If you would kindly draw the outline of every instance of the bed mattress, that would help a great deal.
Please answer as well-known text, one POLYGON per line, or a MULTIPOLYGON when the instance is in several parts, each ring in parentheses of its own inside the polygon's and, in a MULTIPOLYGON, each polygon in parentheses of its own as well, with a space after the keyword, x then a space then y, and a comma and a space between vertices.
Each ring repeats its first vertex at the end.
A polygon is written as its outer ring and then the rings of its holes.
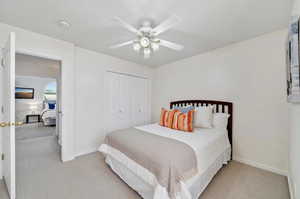
MULTIPOLYGON (((230 160, 231 153, 231 149, 227 134, 227 130, 213 129, 204 129, 196 128, 192 134, 163 127, 157 124, 152 124, 150 125, 135 127, 135 128, 154 134, 178 140, 187 144, 194 150, 197 158, 198 173, 194 176, 186 181, 181 183, 181 193, 177 193, 176 199, 197 199, 220 168, 230 160)), ((154 175, 146 169, 127 157, 121 152, 107 145, 103 144, 98 150, 106 154, 106 163, 109 164, 113 171, 119 175, 123 180, 144 198, 149 199, 169 199, 169 197, 166 189, 158 184, 154 175)))

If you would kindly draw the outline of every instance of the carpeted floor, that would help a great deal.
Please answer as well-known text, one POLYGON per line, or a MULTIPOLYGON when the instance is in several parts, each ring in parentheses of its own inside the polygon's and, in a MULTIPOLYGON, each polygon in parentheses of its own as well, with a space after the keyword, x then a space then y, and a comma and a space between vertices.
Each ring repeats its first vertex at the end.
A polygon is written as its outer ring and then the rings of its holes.
MULTIPOLYGON (((59 148, 55 137, 48 137, 29 140, 17 141, 17 199, 82 199, 86 198, 95 199, 103 198, 110 199, 139 199, 140 197, 119 178, 114 174, 104 162, 103 156, 99 153, 95 153, 77 158, 73 161, 65 163, 60 163, 59 148)), ((201 196, 201 199, 289 199, 287 180, 285 177, 232 161, 229 165, 220 170, 213 180, 201 196)), ((0 199, 8 199, 4 191, 4 186, 0 182, 0 199)))
POLYGON ((34 124, 26 124, 16 128, 16 140, 20 140, 36 138, 41 137, 51 136, 55 135, 56 127, 50 127, 44 126, 41 124, 36 123, 34 124))

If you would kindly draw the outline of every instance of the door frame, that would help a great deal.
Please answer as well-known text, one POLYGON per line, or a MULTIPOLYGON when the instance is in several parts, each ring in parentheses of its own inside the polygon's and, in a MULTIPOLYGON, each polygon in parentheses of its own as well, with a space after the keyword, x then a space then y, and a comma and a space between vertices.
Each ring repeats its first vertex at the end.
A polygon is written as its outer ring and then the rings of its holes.
MULTIPOLYGON (((59 81, 60 91, 59 96, 60 98, 59 103, 60 110, 58 110, 57 115, 59 119, 60 120, 61 120, 60 124, 62 124, 64 123, 62 122, 63 118, 63 113, 60 116, 59 111, 61 111, 62 113, 62 91, 63 93, 62 85, 63 77, 62 72, 63 62, 64 62, 62 57, 54 56, 56 55, 46 54, 30 50, 28 50, 16 47, 16 54, 20 54, 32 56, 41 58, 53 60, 58 61, 60 62, 59 75, 59 80, 57 80, 57 84, 59 81)), ((62 162, 68 161, 74 159, 74 155, 70 160, 70 158, 66 158, 67 156, 67 154, 65 154, 65 145, 66 141, 64 139, 65 136, 62 135, 66 134, 63 132, 63 128, 59 124, 58 128, 61 128, 61 133, 60 131, 59 139, 58 141, 61 147, 60 157, 61 157, 62 162)), ((56 124, 60 123, 59 122, 57 119, 56 124)), ((74 145, 74 143, 72 143, 70 144, 74 145)), ((55 130, 58 131, 58 129, 55 130)))
MULTIPOLYGON (((0 121, 3 121, 3 114, 1 108, 2 110, 3 103, 2 98, 3 94, 4 93, 0 92, 0 121)), ((0 154, 4 153, 3 152, 2 146, 3 148, 2 139, 2 128, 0 128, 0 154)), ((3 179, 3 162, 1 159, 0 170, 0 179, 3 179)), ((1 62, 0 64, 0 71, 1 69, 0 76, 0 80, 2 80, 3 70, 1 62)), ((2 51, 2 47, 0 50, 0 59, 1 61, 3 56, 2 51)), ((1 83, 0 89, 2 89, 2 85, 1 83)))

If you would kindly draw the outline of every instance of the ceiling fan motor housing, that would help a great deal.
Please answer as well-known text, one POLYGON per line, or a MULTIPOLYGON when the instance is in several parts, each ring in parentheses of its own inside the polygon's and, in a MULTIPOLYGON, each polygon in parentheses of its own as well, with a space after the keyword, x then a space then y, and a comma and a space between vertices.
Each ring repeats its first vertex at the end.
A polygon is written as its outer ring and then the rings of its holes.
POLYGON ((151 42, 149 37, 145 36, 144 36, 140 38, 140 45, 144 48, 148 48, 149 47, 151 42))

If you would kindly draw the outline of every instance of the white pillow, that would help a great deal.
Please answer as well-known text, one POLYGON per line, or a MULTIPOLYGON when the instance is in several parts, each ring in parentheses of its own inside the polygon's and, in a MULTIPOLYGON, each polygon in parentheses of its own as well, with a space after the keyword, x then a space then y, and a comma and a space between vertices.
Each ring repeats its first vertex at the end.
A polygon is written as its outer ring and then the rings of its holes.
POLYGON ((214 113, 213 116, 213 127, 219 129, 227 129, 228 121, 229 116, 230 118, 230 114, 224 113, 214 113))
POLYGON ((212 128, 213 110, 213 106, 200 106, 202 107, 197 107, 195 108, 194 119, 194 127, 203 128, 212 128))

